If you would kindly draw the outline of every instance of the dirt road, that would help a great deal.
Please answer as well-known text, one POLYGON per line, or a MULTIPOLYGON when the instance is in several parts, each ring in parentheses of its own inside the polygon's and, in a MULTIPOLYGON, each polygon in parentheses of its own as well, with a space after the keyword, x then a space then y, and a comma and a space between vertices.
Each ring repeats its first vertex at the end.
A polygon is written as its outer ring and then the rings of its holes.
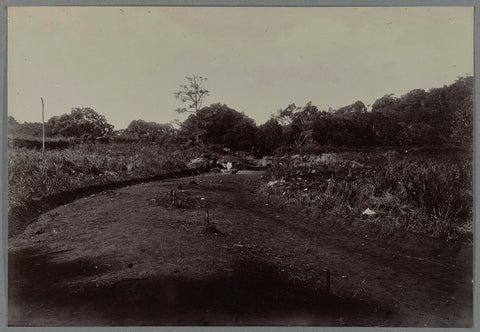
POLYGON ((472 244, 468 242, 450 242, 425 238, 411 234, 389 233, 362 221, 346 221, 323 217, 309 218, 261 200, 255 196, 255 186, 259 184, 261 172, 244 172, 235 175, 229 174, 204 175, 196 177, 193 184, 190 178, 147 183, 85 197, 45 213, 22 233, 9 240, 9 325, 19 326, 152 325, 266 325, 467 327, 472 325, 472 244), (209 210, 211 220, 224 235, 202 233, 205 209, 209 210), (172 188, 178 192, 179 207, 170 206, 169 193, 172 188), (330 293, 327 292, 326 270, 330 271, 330 293))

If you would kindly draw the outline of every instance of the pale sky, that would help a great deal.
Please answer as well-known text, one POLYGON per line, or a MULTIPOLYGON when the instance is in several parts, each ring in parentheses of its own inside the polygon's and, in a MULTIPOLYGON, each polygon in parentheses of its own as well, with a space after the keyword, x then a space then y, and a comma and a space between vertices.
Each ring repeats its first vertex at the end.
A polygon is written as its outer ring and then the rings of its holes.
POLYGON ((175 119, 184 120, 187 116, 177 114, 174 109, 184 106, 173 96, 188 75, 194 74, 209 77, 205 85, 211 92, 204 105, 220 102, 253 118, 257 124, 262 124, 276 111, 293 103, 303 106, 310 101, 321 109, 338 108, 360 100, 369 105, 388 92, 399 96, 415 88, 429 89, 453 83, 458 77, 473 73, 473 7, 344 8, 312 7, 305 8, 119 7, 8 7, 8 113, 20 121, 41 122, 41 96, 45 99, 46 120, 52 116, 70 112, 72 107, 92 107, 118 129, 125 128, 134 119, 167 123, 175 119))

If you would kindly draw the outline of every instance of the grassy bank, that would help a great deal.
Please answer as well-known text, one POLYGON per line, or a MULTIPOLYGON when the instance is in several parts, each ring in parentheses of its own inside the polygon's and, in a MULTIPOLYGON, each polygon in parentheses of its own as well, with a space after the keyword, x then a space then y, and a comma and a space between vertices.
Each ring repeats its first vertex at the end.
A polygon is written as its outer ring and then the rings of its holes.
POLYGON ((473 225, 472 168, 471 154, 455 152, 443 153, 439 151, 428 153, 401 153, 387 152, 324 154, 320 156, 290 156, 276 159, 272 168, 267 174, 265 185, 258 191, 261 195, 279 204, 299 207, 313 216, 325 213, 348 218, 361 218, 368 222, 372 222, 391 229, 399 228, 435 236, 456 237, 460 234, 471 233, 473 225), (363 214, 367 208, 375 213, 369 215, 363 214))
POLYGON ((78 145, 62 150, 46 150, 44 156, 39 150, 19 148, 21 149, 9 149, 8 174, 9 183, 8 190, 8 198, 9 208, 27 206, 29 202, 38 198, 69 191, 92 185, 107 184, 134 178, 150 177, 184 169, 187 161, 200 153, 199 148, 180 149, 135 143, 129 144, 92 144, 78 145))

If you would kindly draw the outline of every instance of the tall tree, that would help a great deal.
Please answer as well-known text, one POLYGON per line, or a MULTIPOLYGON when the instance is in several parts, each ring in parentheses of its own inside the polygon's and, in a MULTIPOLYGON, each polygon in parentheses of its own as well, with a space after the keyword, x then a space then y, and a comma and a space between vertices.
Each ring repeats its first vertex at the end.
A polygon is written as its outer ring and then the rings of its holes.
POLYGON ((277 119, 272 117, 271 119, 264 124, 259 126, 256 135, 256 143, 260 154, 272 154, 274 150, 280 146, 282 142, 282 126, 278 123, 277 119))
POLYGON ((145 141, 155 142, 163 144, 173 139, 176 135, 176 131, 171 124, 162 124, 154 122, 147 122, 141 119, 131 121, 125 132, 126 135, 145 141))
POLYGON ((307 144, 312 139, 314 119, 319 114, 318 108, 309 102, 303 107, 298 107, 294 104, 291 104, 284 109, 279 111, 278 121, 284 125, 284 135, 289 138, 298 149, 301 153, 303 145, 307 144))
POLYGON ((335 114, 343 114, 362 113, 366 113, 367 111, 367 109, 364 103, 363 102, 358 100, 354 103, 350 105, 342 107, 335 111, 335 114))
POLYGON ((187 112, 194 113, 195 117, 195 121, 196 135, 195 137, 197 145, 199 142, 199 125, 198 112, 201 108, 202 103, 205 97, 209 96, 209 91, 202 85, 208 78, 196 75, 189 76, 191 77, 186 76, 187 84, 180 85, 180 90, 174 93, 176 99, 178 99, 183 103, 187 103, 189 107, 185 108, 186 107, 175 109, 179 113, 183 113, 187 112))
POLYGON ((198 117, 192 114, 188 119, 183 122, 180 134, 185 138, 189 138, 198 133, 201 141, 205 143, 210 143, 217 144, 237 150, 249 151, 255 142, 256 127, 254 121, 244 114, 233 109, 223 104, 218 103, 202 108, 198 113, 198 117), (195 129, 198 122, 198 131, 195 129))
POLYGON ((76 107, 72 109, 70 114, 64 114, 60 116, 54 116, 48 120, 47 125, 52 135, 70 136, 79 137, 84 134, 89 134, 97 137, 103 135, 110 134, 113 130, 113 125, 109 124, 106 119, 105 116, 101 115, 89 107, 85 108, 76 107))

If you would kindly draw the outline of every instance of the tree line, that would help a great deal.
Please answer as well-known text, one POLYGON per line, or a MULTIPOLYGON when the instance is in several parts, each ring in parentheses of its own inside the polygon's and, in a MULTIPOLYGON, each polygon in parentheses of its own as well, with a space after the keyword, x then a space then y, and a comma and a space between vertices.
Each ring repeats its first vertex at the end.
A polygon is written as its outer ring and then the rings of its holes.
MULTIPOLYGON (((252 118, 224 104, 218 103, 202 107, 203 98, 209 95, 209 91, 203 86, 207 78, 195 76, 187 77, 187 82, 174 96, 188 107, 176 109, 178 113, 191 112, 190 116, 176 129, 170 124, 163 124, 141 120, 133 120, 125 130, 113 131, 113 125, 109 124, 104 116, 89 108, 73 108, 70 113, 52 117, 46 122, 46 135, 50 137, 74 137, 79 138, 86 135, 97 137, 109 137, 127 141, 142 141, 154 144, 214 144, 234 150, 250 152, 260 155, 272 154, 279 149, 288 149, 301 152, 320 146, 345 147, 375 147, 382 146, 401 147, 443 145, 471 147, 473 139, 473 76, 458 78, 453 84, 428 90, 415 89, 400 97, 389 94, 375 100, 369 112, 362 100, 337 109, 321 110, 310 102, 301 107, 293 103, 278 111, 264 124, 257 126, 252 118)), ((41 136, 42 127, 40 123, 18 123, 11 115, 8 119, 9 133, 41 136)))

